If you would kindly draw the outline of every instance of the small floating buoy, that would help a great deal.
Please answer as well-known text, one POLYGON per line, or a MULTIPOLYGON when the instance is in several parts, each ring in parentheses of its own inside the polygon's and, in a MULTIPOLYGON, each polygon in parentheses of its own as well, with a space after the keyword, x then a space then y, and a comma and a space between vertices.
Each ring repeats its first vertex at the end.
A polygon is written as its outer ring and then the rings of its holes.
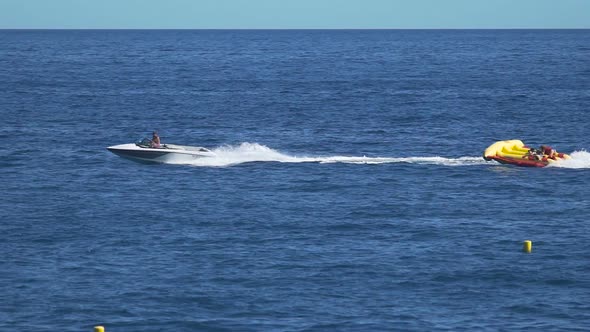
POLYGON ((523 244, 523 251, 526 253, 531 253, 532 251, 532 241, 530 240, 525 240, 523 244))
POLYGON ((105 332, 105 330, 103 326, 95 326, 94 328, 94 332, 105 332))

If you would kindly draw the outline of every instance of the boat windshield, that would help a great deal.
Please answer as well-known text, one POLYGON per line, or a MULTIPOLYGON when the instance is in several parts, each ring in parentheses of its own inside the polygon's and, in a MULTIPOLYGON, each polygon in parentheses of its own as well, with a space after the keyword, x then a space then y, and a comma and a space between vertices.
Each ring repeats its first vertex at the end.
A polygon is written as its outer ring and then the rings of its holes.
POLYGON ((151 147, 151 140, 147 138, 143 138, 143 139, 137 142, 136 143, 137 146, 142 147, 147 147, 147 148, 151 147))

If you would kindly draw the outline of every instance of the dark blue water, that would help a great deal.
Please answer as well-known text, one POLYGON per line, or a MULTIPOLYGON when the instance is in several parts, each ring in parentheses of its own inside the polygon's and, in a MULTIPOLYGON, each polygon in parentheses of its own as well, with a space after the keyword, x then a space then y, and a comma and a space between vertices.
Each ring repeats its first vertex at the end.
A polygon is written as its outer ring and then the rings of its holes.
POLYGON ((590 85, 590 30, 480 31, 0 31, 0 191, 0 331, 91 331, 94 325, 104 325, 107 331, 226 331, 555 330, 586 330, 590 324, 590 172, 590 85), (164 143, 207 146, 220 157, 190 165, 144 165, 122 159, 106 151, 107 146, 135 141, 158 129, 164 143), (484 161, 479 156, 494 141, 517 138, 530 145, 550 144, 559 151, 575 153, 571 164, 531 170, 484 161), (533 253, 521 253, 523 240, 533 240, 533 253))

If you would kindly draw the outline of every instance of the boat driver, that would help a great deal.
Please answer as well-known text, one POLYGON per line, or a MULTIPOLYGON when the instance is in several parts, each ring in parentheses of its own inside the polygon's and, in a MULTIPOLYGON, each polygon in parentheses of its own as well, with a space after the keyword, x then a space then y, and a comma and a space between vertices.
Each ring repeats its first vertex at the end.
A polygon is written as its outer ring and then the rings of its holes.
POLYGON ((160 143, 161 145, 160 138, 156 130, 155 132, 154 130, 153 135, 150 145, 151 148, 160 148, 160 143))

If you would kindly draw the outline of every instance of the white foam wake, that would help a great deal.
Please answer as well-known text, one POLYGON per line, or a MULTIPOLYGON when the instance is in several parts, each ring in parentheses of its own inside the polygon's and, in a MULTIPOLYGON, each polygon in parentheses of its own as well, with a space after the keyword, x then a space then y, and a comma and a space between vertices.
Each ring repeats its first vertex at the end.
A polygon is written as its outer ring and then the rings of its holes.
POLYGON ((434 156, 436 157, 386 157, 324 156, 326 157, 295 156, 287 155, 263 145, 255 143, 243 143, 236 146, 224 146, 211 150, 217 155, 214 157, 200 158, 190 163, 190 165, 197 166, 221 167, 234 165, 251 162, 270 162, 293 163, 337 163, 360 164, 412 163, 415 164, 428 164, 448 166, 456 166, 479 165, 487 163, 480 157, 471 157, 449 158, 434 156))
POLYGON ((571 159, 557 161, 557 162, 550 164, 551 167, 570 168, 581 169, 590 168, 590 152, 584 151, 576 151, 570 154, 571 159))

